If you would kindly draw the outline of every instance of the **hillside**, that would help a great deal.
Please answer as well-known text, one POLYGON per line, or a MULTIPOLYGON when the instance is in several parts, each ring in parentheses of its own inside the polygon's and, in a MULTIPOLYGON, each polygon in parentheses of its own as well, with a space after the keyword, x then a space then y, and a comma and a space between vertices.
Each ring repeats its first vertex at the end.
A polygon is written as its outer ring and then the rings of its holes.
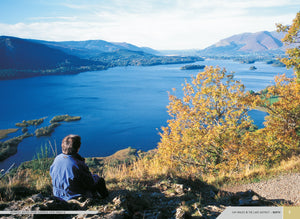
POLYGON ((157 65, 164 64, 187 63, 203 60, 199 57, 165 56, 158 56, 150 53, 157 53, 157 51, 147 48, 142 48, 126 43, 111 43, 101 40, 77 41, 56 42, 28 39, 24 39, 6 36, 0 36, 0 80, 22 78, 45 75, 66 74, 72 74, 81 72, 106 69, 110 67, 134 65, 157 65))
POLYGON ((35 40, 31 40, 31 41, 40 43, 48 46, 54 48, 58 49, 66 53, 78 56, 82 58, 94 58, 104 53, 116 52, 120 50, 124 50, 138 52, 143 52, 155 55, 159 54, 159 52, 150 48, 144 47, 138 47, 132 44, 131 44, 124 42, 121 43, 117 42, 109 42, 102 40, 98 40, 76 41, 67 41, 57 42, 51 41, 35 40))
POLYGON ((34 76, 39 75, 44 75, 59 74, 64 73, 66 74, 71 73, 75 73, 79 71, 83 68, 87 68, 93 66, 98 69, 104 69, 106 65, 101 62, 97 61, 82 59, 73 55, 67 54, 57 49, 49 47, 43 44, 24 39, 14 37, 0 36, 0 79, 12 78, 22 78, 34 76))
POLYGON ((73 41, 53 42, 49 41, 33 40, 32 41, 41 43, 48 46, 62 51, 68 54, 76 56, 81 58, 90 60, 94 61, 98 61, 106 63, 108 67, 120 66, 137 65, 151 65, 168 64, 185 63, 197 61, 203 60, 199 57, 175 56, 161 56, 159 51, 146 47, 140 47, 124 42, 121 43, 117 42, 109 42, 102 40, 73 41))
POLYGON ((254 55, 271 56, 282 55, 286 48, 281 41, 284 35, 283 33, 279 33, 275 31, 270 32, 266 31, 260 31, 262 32, 250 33, 243 33, 231 36, 227 38, 221 40, 210 46, 206 48, 201 50, 197 49, 179 50, 163 50, 158 52, 164 55, 176 55, 193 56, 197 55, 202 56, 227 56, 254 55))
POLYGON ((202 50, 197 51, 197 54, 202 55, 237 55, 258 54, 262 54, 266 55, 271 54, 283 54, 285 49, 281 40, 285 34, 274 32, 262 31, 255 33, 244 33, 236 35, 223 39, 216 43, 202 50))
MULTIPOLYGON (((256 191, 255 187, 251 190, 244 190, 247 186, 243 187, 234 185, 230 187, 219 187, 199 179, 193 178, 186 179, 172 174, 164 175, 153 177, 145 175, 141 178, 130 177, 120 171, 125 164, 129 165, 141 156, 151 156, 148 154, 154 152, 138 152, 138 154, 136 149, 128 148, 117 152, 111 156, 99 158, 87 158, 86 162, 89 166, 92 172, 103 173, 106 180, 109 192, 109 196, 103 200, 98 196, 93 199, 88 199, 82 198, 78 200, 71 200, 67 202, 57 199, 52 196, 52 190, 51 181, 48 170, 53 160, 53 158, 35 160, 26 162, 15 168, 0 181, 0 191, 2 195, 0 202, 0 210, 9 211, 53 211, 57 210, 70 211, 82 210, 97 211, 96 215, 92 214, 78 215, 66 215, 62 218, 166 218, 215 218, 219 215, 229 206, 280 206, 283 204, 295 204, 294 199, 290 200, 284 196, 279 196, 282 191, 271 194, 272 190, 267 193, 260 191, 268 186, 268 182, 275 182, 271 185, 275 188, 282 183, 275 180, 285 178, 285 180, 294 179, 295 186, 299 184, 296 178, 299 174, 280 175, 273 180, 262 181, 259 192, 256 191), (261 196, 261 192, 265 197, 268 196, 268 199, 261 196)), ((45 218, 46 215, 35 215, 34 218, 45 218)), ((21 218, 22 215, 14 215, 9 218, 21 218)), ((295 198, 300 195, 295 193, 295 198)), ((22 218, 28 218, 26 214, 22 218)))
POLYGON ((8 37, 2 36, 0 39, 0 57, 1 55, 0 64, 0 69, 45 69, 54 68, 60 66, 75 65, 73 66, 88 65, 93 63, 93 62, 86 60, 81 59, 77 57, 67 54, 59 50, 53 48, 49 48, 48 46, 30 41, 23 39, 12 37, 8 37))

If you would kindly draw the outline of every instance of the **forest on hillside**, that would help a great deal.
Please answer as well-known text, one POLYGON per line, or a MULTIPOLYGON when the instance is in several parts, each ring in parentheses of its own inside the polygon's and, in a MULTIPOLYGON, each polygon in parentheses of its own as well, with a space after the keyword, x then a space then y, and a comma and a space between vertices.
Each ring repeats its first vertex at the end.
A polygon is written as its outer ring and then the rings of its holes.
POLYGON ((95 71, 104 70, 111 67, 122 66, 148 66, 169 64, 190 63, 203 60, 203 59, 199 57, 165 56, 160 56, 140 51, 136 51, 124 49, 120 49, 110 52, 97 51, 85 49, 80 50, 71 47, 67 50, 63 47, 55 46, 47 44, 43 41, 28 40, 19 38, 2 36, 0 39, 0 80, 23 78, 38 76, 52 75, 73 74, 89 71, 95 71))

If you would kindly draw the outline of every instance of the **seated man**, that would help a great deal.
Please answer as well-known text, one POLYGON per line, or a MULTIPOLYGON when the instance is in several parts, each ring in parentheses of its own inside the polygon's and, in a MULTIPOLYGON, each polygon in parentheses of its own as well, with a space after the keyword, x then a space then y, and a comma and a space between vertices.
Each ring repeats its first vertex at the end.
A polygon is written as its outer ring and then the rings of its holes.
POLYGON ((62 153, 57 156, 54 161, 50 168, 50 175, 52 179, 53 191, 54 196, 58 197, 66 201, 75 198, 82 196, 92 198, 98 191, 103 198, 108 197, 108 192, 105 183, 104 179, 99 177, 98 175, 92 175, 88 167, 85 163, 85 159, 81 157, 78 153, 81 145, 81 140, 80 136, 76 135, 68 135, 63 139, 62 144, 62 153))

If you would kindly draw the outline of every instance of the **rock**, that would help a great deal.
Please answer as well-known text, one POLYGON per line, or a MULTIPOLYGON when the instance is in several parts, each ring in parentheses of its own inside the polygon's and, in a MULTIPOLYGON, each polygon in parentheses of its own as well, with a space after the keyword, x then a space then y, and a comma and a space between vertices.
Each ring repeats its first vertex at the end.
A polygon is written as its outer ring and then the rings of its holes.
POLYGON ((92 200, 88 198, 89 199, 84 200, 86 201, 81 201, 74 199, 69 200, 68 203, 69 204, 73 204, 73 207, 74 205, 76 209, 76 204, 79 208, 80 206, 80 209, 86 209, 88 205, 92 202, 92 200))
POLYGON ((39 211, 40 209, 40 205, 39 204, 35 204, 31 206, 30 207, 30 211, 39 211))
POLYGON ((255 194, 252 198, 252 201, 258 201, 259 199, 260 198, 256 195, 255 194))
POLYGON ((115 206, 119 207, 123 206, 123 207, 127 205, 126 202, 127 198, 126 200, 126 195, 120 195, 116 197, 112 200, 115 206))
POLYGON ((5 211, 16 211, 21 210, 24 202, 20 201, 13 201, 15 202, 10 202, 8 206, 3 210, 5 211))
POLYGON ((114 205, 114 209, 117 209, 115 210, 122 208, 124 209, 132 216, 136 214, 138 214, 138 212, 143 212, 149 208, 151 207, 151 201, 148 196, 142 194, 136 193, 132 193, 128 192, 119 195, 112 200, 112 201, 114 205))
POLYGON ((168 195, 171 197, 177 196, 176 195, 176 193, 173 192, 168 195))
POLYGON ((258 195, 258 194, 251 190, 249 190, 245 192, 239 192, 235 194, 236 198, 238 199, 238 203, 236 203, 240 206, 264 206, 273 205, 273 203, 258 195))
MULTIPOLYGON (((194 217, 209 218, 216 218, 225 208, 225 206, 265 206, 272 203, 251 190, 236 193, 223 191, 215 189, 200 182, 187 182, 184 180, 177 180, 178 184, 173 181, 166 180, 158 183, 153 186, 149 185, 148 189, 139 191, 131 190, 118 190, 112 191, 109 197, 105 200, 95 199, 93 200, 84 198, 80 199, 74 199, 67 202, 54 197, 45 197, 41 194, 30 195, 29 198, 19 201, 13 201, 7 204, 0 204, 0 210, 15 211, 63 210, 96 210, 99 212, 95 215, 71 215, 70 218, 79 219, 87 218, 91 219, 102 218, 111 218, 116 219, 131 218, 135 219, 142 218, 149 219, 174 218, 181 219, 194 217), (175 194, 170 195, 171 192, 175 194)), ((44 218, 46 215, 34 215, 34 218, 44 218)))
POLYGON ((121 219, 128 218, 128 214, 125 209, 120 209, 122 210, 114 211, 112 212, 104 217, 104 218, 111 219, 121 219))
POLYGON ((218 206, 213 205, 209 205, 205 207, 204 208, 205 212, 206 210, 206 215, 210 217, 208 218, 215 218, 219 215, 224 211, 226 207, 222 205, 218 206))
POLYGON ((173 186, 175 190, 176 193, 180 194, 184 194, 184 188, 183 184, 174 184, 174 186, 173 186))
POLYGON ((176 209, 176 211, 175 218, 178 219, 187 219, 192 218, 190 213, 188 211, 184 210, 182 206, 176 209))
POLYGON ((44 200, 44 196, 40 193, 38 194, 36 194, 31 197, 31 199, 35 202, 40 202, 44 200))
POLYGON ((200 210, 198 205, 196 204, 198 203, 194 203, 194 207, 197 211, 200 217, 204 216, 203 215, 200 210))

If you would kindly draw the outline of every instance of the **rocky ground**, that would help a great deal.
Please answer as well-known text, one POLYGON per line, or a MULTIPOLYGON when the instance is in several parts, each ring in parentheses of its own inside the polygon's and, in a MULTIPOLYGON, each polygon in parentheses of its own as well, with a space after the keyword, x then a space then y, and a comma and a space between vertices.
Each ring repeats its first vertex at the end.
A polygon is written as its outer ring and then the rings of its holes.
MULTIPOLYGON (((225 186, 218 188, 196 179, 184 179, 176 177, 166 176, 153 180, 140 180, 129 179, 120 181, 116 180, 107 181, 107 186, 110 192, 109 197, 102 199, 98 196, 93 199, 87 199, 73 200, 66 202, 50 196, 51 192, 51 187, 38 194, 37 190, 32 190, 28 187, 7 187, 12 190, 11 193, 6 193, 2 190, 6 187, 0 188, 0 211, 52 211, 67 210, 94 211, 98 212, 97 214, 83 215, 41 215, 37 214, 33 215, 24 214, 16 215, 0 215, 1 218, 72 218, 76 219, 85 218, 111 218, 115 219, 130 218, 156 219, 163 218, 216 218, 228 206, 266 206, 289 205, 300 205, 300 173, 291 173, 273 177, 273 178, 255 183, 231 186, 225 186), (5 197, 4 194, 14 194, 13 198, 5 197)), ((135 149, 129 148, 120 151, 111 156, 104 158, 92 158, 86 160, 90 168, 98 168, 105 164, 117 164, 125 160, 134 161, 138 152, 135 149)), ((20 166, 18 171, 33 169, 35 163, 32 161, 23 164, 22 169, 20 166)), ((48 170, 49 166, 46 165, 43 169, 48 170)), ((52 161, 46 160, 51 165, 52 161)), ((39 163, 38 167, 42 167, 39 163)))
POLYGON ((251 190, 270 200, 287 204, 300 205, 300 173, 292 173, 290 174, 285 174, 275 177, 271 179, 255 183, 243 184, 245 185, 232 186, 223 188, 223 190, 230 192, 244 191, 251 190))
MULTIPOLYGON (((146 182, 139 186, 140 190, 123 189, 125 190, 112 189, 108 198, 104 199, 97 198, 92 200, 90 199, 72 200, 68 202, 62 201, 52 197, 45 197, 41 194, 36 194, 25 199, 7 203, 0 204, 0 210, 5 211, 36 211, 67 210, 87 210, 98 211, 97 215, 64 215, 48 216, 48 218, 135 218, 144 218, 148 219, 161 218, 215 218, 228 206, 258 206, 275 205, 276 203, 270 200, 265 199, 253 191, 237 192, 232 192, 219 190, 212 186, 197 180, 196 181, 179 179, 174 180, 170 178, 155 182, 146 182)), ((47 218, 47 215, 7 215, 2 218, 47 218)))

